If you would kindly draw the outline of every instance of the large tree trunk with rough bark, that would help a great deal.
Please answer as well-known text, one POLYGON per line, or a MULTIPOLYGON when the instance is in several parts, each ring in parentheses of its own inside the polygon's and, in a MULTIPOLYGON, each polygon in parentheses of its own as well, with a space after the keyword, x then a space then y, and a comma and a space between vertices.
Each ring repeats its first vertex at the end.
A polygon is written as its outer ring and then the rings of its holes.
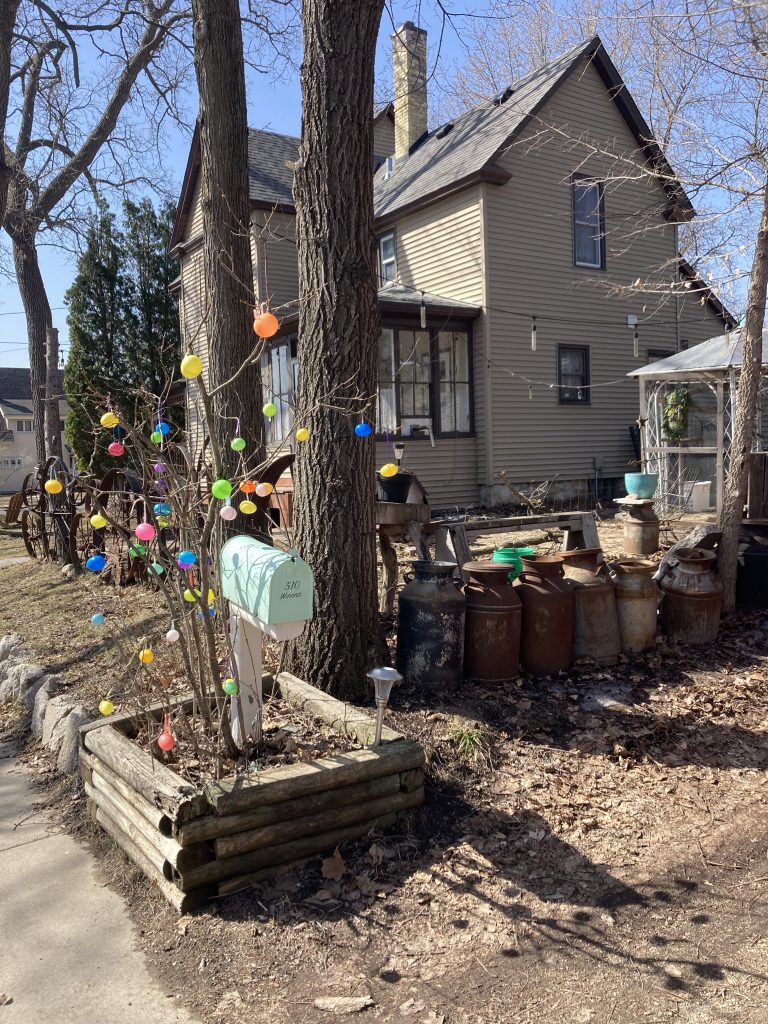
MULTIPOLYGON (((248 138, 241 20, 238 0, 193 0, 195 63, 200 98, 201 192, 204 243, 205 323, 202 335, 207 337, 210 366, 208 386, 212 391, 231 379, 253 352, 258 340, 252 330, 254 297, 249 231, 248 138)), ((216 438, 223 463, 218 471, 223 475, 233 472, 239 458, 228 446, 240 420, 240 435, 247 439, 250 465, 257 464, 263 458, 264 430, 259 363, 249 366, 234 383, 213 396, 214 423, 208 423, 209 432, 216 438)))
POLYGON ((378 617, 374 511, 375 501, 375 455, 373 441, 356 438, 353 427, 362 408, 371 413, 376 389, 376 354, 379 329, 376 288, 372 190, 372 124, 374 53, 383 0, 303 0, 304 53, 301 72, 303 110, 301 148, 294 181, 300 294, 298 404, 312 434, 299 448, 295 470, 294 523, 297 547, 315 573, 315 616, 301 637, 290 644, 286 654, 289 671, 337 695, 357 699, 372 697, 365 673, 383 654, 378 617))
POLYGON ((723 536, 719 546, 719 565, 720 577, 724 585, 724 611, 729 612, 735 607, 735 597, 738 547, 747 485, 749 462, 753 442, 762 367, 762 338, 765 319, 766 295, 768 284, 768 181, 765 187, 761 220, 756 242, 749 287, 747 309, 743 330, 743 357, 736 398, 736 413, 730 450, 729 465, 720 523, 723 536))
MULTIPOLYGON (((4 0, 0 5, 0 140, 5 139, 5 133, 11 76, 11 57, 14 27, 20 0, 4 0)), ((7 203, 7 196, 12 173, 7 164, 4 147, 0 144, 0 226, 4 222, 7 203)))
POLYGON ((34 240, 13 241, 13 253, 16 277, 26 317, 31 378, 32 405, 37 461, 41 466, 51 452, 47 448, 45 427, 46 391, 46 332, 52 325, 51 310, 40 268, 34 240))

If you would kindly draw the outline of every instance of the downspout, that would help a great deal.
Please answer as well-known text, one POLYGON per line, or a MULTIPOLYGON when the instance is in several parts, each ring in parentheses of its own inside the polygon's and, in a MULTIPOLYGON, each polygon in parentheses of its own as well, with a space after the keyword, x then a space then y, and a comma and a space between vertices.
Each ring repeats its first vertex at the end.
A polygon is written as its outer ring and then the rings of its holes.
POLYGON ((680 352, 680 303, 679 286, 681 279, 681 274, 679 244, 679 226, 676 222, 674 225, 674 239, 676 278, 674 290, 675 306, 675 323, 676 345, 676 352, 680 352))
POLYGON ((481 215, 482 237, 481 247, 483 292, 482 297, 483 319, 483 375, 485 436, 484 441, 485 450, 484 454, 485 474, 488 488, 492 488, 494 480, 493 425, 493 413, 491 337, 491 315, 489 311, 490 296, 487 251, 488 246, 486 185, 481 183, 479 191, 481 215))

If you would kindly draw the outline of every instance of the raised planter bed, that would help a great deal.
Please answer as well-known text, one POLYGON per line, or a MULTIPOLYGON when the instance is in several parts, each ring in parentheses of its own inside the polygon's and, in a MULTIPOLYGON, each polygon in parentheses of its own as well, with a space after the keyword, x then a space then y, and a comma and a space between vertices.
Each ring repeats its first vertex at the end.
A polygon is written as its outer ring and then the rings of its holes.
MULTIPOLYGON (((135 716, 123 713, 81 728, 81 770, 92 816, 181 913, 213 897, 231 893, 271 876, 280 868, 392 824, 405 813, 423 802, 423 751, 420 745, 385 727, 382 745, 220 780, 199 790, 134 742, 135 716)), ((285 701, 312 712, 338 733, 365 745, 373 742, 374 720, 285 672, 275 682, 265 677, 265 688, 275 685, 285 701)), ((156 704, 149 711, 160 722, 164 706, 156 704)), ((191 697, 175 703, 191 707, 191 697)))

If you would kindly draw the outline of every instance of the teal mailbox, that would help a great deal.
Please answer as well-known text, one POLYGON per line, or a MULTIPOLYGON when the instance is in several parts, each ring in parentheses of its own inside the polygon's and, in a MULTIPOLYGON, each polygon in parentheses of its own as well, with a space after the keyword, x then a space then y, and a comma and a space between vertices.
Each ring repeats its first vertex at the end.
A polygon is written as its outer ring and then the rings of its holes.
POLYGON ((252 537, 239 535, 228 540, 220 551, 222 595, 275 636, 272 627, 290 623, 303 623, 313 617, 313 577, 309 566, 294 552, 281 551, 252 537))

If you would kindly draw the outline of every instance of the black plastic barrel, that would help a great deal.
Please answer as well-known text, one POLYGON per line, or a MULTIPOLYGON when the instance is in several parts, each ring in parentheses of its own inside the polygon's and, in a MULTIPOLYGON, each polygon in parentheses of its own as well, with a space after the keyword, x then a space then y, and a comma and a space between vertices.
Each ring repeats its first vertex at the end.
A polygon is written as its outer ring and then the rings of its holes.
POLYGON ((457 567, 454 563, 437 561, 416 561, 412 563, 413 576, 406 576, 406 585, 399 595, 396 667, 407 683, 434 689, 453 690, 462 681, 466 600, 459 587, 461 580, 452 578, 457 567))
POLYGON ((768 609, 768 528, 749 527, 745 525, 741 538, 739 559, 737 569, 736 601, 738 606, 753 609, 768 609))
POLYGON ((380 473, 376 473, 377 491, 377 500, 387 502, 406 503, 414 474, 399 469, 397 474, 391 477, 383 477, 380 473))

